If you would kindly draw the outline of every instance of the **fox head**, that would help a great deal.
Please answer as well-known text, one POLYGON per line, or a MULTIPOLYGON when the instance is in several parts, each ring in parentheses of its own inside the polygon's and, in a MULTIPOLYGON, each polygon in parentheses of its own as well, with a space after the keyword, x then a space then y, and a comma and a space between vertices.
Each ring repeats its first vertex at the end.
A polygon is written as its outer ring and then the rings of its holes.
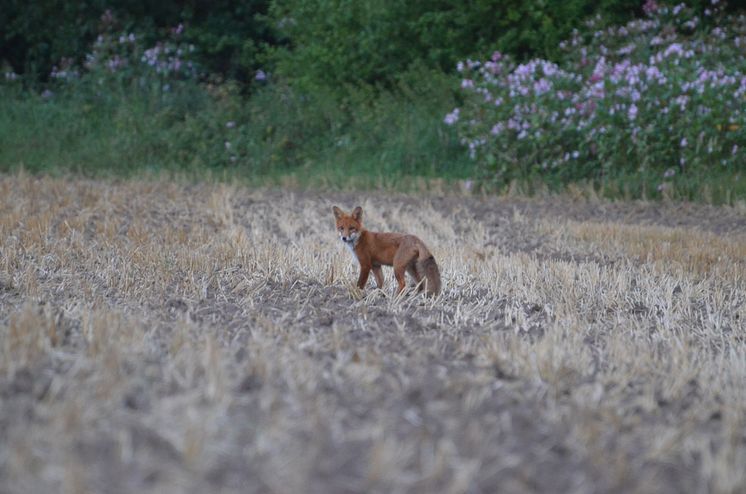
POLYGON ((344 213, 339 207, 334 206, 333 211, 336 221, 337 231, 342 241, 349 245, 354 246, 358 240, 362 229, 362 208, 359 206, 355 208, 351 214, 344 213))

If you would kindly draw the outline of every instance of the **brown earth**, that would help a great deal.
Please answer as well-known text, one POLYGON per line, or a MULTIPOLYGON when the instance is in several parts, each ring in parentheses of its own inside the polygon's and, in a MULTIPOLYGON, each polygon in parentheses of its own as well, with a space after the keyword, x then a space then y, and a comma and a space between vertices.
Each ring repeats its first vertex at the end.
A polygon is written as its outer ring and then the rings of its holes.
POLYGON ((261 190, 229 186, 3 176, 0 180, 0 492, 246 492, 250 493, 431 492, 744 492, 746 484, 746 215, 742 209, 690 204, 511 198, 441 197, 261 190), (429 245, 440 265, 445 287, 439 298, 393 297, 392 272, 384 269, 389 291, 355 290, 357 267, 335 236, 331 206, 352 207, 361 204, 369 229, 413 232, 429 245))

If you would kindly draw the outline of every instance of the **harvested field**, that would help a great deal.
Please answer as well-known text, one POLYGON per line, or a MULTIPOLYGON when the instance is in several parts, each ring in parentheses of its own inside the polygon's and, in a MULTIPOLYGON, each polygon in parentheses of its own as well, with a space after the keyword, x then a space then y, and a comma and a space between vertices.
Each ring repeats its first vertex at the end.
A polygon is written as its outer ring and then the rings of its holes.
POLYGON ((533 199, 359 195, 247 189, 229 185, 188 185, 154 181, 107 182, 9 175, 0 180, 0 493, 84 492, 389 493, 656 492, 744 492, 746 485, 746 218, 745 209, 662 203, 612 203, 561 198, 533 199), (412 232, 428 243, 440 265, 445 287, 439 298, 394 297, 392 270, 384 268, 388 290, 355 290, 357 267, 335 236, 331 205, 350 208, 362 204, 369 229, 412 232))

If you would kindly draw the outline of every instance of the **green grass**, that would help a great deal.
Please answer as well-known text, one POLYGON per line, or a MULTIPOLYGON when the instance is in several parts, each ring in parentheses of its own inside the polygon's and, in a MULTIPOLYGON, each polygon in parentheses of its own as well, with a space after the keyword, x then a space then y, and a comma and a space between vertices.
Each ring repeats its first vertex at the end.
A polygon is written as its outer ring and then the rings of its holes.
POLYGON ((0 169, 9 170, 21 167, 32 172, 72 172, 90 175, 127 175, 144 171, 190 173, 237 177, 258 182, 275 181, 290 174, 303 183, 343 183, 351 178, 376 183, 390 183, 404 177, 459 179, 469 177, 473 167, 451 132, 441 124, 441 116, 450 102, 434 97, 432 88, 415 92, 405 87, 396 95, 385 93, 371 102, 368 94, 361 94, 340 103, 322 91, 309 99, 281 86, 269 88, 247 100, 224 86, 212 94, 193 85, 191 94, 151 94, 138 90, 111 90, 103 97, 90 88, 62 91, 49 98, 0 87, 0 169))
MULTIPOLYGON (((343 102, 321 90, 309 98, 277 84, 246 99, 228 85, 209 91, 197 85, 187 85, 168 95, 123 87, 102 90, 84 86, 58 91, 50 98, 0 85, 0 171, 20 170, 56 175, 69 173, 97 177, 126 177, 146 173, 179 176, 197 180, 228 180, 260 185, 286 184, 303 187, 382 189, 404 191, 460 189, 460 181, 474 177, 478 169, 458 143, 454 133, 442 123, 442 117, 454 104, 448 82, 433 76, 423 88, 403 82, 396 92, 355 92, 343 102)), ((627 174, 607 177, 602 181, 572 183, 540 181, 487 186, 477 189, 485 193, 516 192, 529 195, 570 190, 612 198, 667 198, 731 204, 746 198, 746 176, 727 170, 692 170, 667 180, 666 191, 657 190, 663 179, 657 175, 627 174)))
POLYGON ((623 173, 598 180, 582 180, 566 182, 550 181, 538 179, 527 181, 514 181, 506 185, 484 186, 480 191, 488 193, 530 196, 549 194, 568 194, 589 199, 599 197, 614 200, 666 200, 698 202, 719 205, 733 205, 737 203, 746 203, 746 174, 738 171, 720 170, 696 170, 664 180, 659 173, 623 173))
POLYGON ((136 99, 122 100, 117 105, 106 105, 80 101, 67 97, 54 97, 48 100, 32 95, 24 95, 19 97, 2 98, 0 108, 0 166, 5 170, 22 167, 31 172, 47 172, 51 173, 71 171, 88 175, 125 175, 148 169, 165 169, 174 165, 167 154, 162 152, 170 130, 159 126, 161 118, 157 115, 149 116, 144 104, 136 99))

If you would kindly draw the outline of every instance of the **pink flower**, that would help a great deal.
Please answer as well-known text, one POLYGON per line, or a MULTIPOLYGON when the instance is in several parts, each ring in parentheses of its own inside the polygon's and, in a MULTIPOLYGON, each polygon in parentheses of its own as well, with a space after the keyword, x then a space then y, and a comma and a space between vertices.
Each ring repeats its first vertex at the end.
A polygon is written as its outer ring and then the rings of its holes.
POLYGON ((635 120, 637 116, 638 112, 638 110, 637 106, 633 103, 629 108, 628 113, 628 118, 631 120, 635 120))
POLYGON ((655 0, 646 0, 645 4, 643 6, 643 10, 646 15, 651 15, 657 11, 658 10, 658 6, 655 0))
POLYGON ((460 108, 455 108, 452 112, 446 115, 444 119, 444 123, 447 125, 452 125, 459 121, 460 108))
POLYGON ((662 183, 657 186, 657 191, 661 193, 670 189, 670 184, 666 183, 662 183))
POLYGON ((534 92, 538 95, 545 94, 551 90, 551 86, 550 82, 546 79, 543 78, 538 81, 534 83, 534 92))

